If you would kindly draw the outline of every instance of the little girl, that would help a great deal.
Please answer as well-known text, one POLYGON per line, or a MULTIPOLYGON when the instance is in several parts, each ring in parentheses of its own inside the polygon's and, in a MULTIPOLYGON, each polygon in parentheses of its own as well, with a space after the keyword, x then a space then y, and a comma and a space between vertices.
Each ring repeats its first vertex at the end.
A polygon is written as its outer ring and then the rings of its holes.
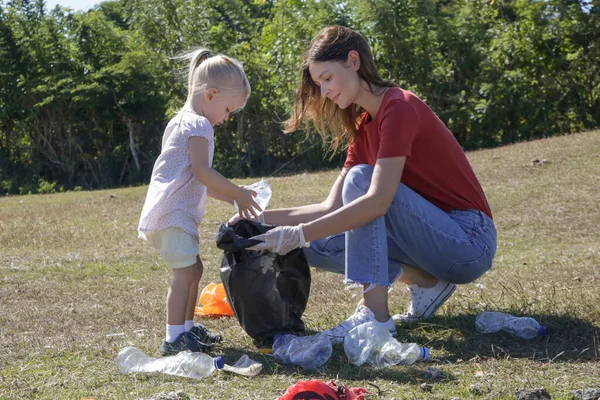
POLYGON ((166 337, 161 346, 162 355, 174 354, 186 350, 208 352, 210 344, 220 341, 221 336, 211 334, 200 323, 194 326, 193 319, 198 293, 198 285, 203 272, 203 265, 199 255, 199 240, 198 227, 204 216, 207 195, 230 204, 237 202, 240 213, 257 216, 257 211, 262 211, 253 199, 256 193, 233 184, 212 168, 214 149, 213 127, 227 120, 232 113, 244 106, 250 94, 250 85, 240 62, 224 55, 212 55, 208 49, 197 49, 181 57, 190 60, 188 78, 188 93, 185 105, 168 123, 163 136, 161 153, 155 163, 145 202, 138 227, 139 237, 146 240, 150 246, 156 248, 173 272, 173 278, 167 296, 167 312, 166 337))

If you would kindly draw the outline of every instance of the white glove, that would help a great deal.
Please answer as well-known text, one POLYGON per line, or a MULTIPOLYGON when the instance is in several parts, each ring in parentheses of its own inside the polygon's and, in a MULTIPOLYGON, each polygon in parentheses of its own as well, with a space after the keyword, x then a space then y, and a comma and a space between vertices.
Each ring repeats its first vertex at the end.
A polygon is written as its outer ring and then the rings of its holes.
POLYGON ((265 222, 264 217, 264 213, 259 214, 258 218, 257 219, 253 218, 245 218, 239 215, 239 213, 237 213, 231 217, 227 223, 227 226, 231 226, 244 219, 250 220, 251 221, 255 221, 264 224, 265 222))
POLYGON ((263 242, 248 248, 248 250, 268 250, 279 254, 284 255, 299 247, 308 247, 309 244, 305 241, 302 223, 297 226, 280 226, 270 230, 263 234, 255 236, 249 239, 263 240, 263 242))

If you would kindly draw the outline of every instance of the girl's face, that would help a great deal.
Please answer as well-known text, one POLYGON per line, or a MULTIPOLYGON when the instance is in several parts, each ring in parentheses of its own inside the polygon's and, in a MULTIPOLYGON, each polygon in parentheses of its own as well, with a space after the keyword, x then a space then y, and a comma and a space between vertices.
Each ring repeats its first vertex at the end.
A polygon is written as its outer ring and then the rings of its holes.
POLYGON ((344 63, 337 61, 313 62, 309 64, 309 70, 312 79, 315 84, 320 87, 321 92, 321 96, 328 98, 338 105, 342 110, 356 102, 361 90, 360 79, 357 72, 360 66, 360 60, 356 51, 351 51, 346 62, 344 63))
POLYGON ((242 107, 245 103, 245 97, 239 94, 219 91, 215 88, 208 88, 202 97, 203 102, 200 106, 201 111, 201 115, 208 119, 212 126, 220 125, 229 118, 230 114, 242 107))

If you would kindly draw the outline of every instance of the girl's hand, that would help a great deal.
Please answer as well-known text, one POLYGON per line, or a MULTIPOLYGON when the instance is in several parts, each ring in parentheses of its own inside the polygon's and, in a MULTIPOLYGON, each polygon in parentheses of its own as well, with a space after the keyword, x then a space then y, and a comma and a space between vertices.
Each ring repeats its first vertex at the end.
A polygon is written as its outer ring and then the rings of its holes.
POLYGON ((246 219, 258 222, 262 224, 266 223, 265 222, 264 217, 264 213, 259 214, 258 218, 257 219, 249 218, 245 218, 239 215, 239 213, 236 213, 231 217, 227 223, 227 226, 232 226, 244 219, 246 219))
POLYGON ((256 192, 248 189, 241 188, 238 197, 234 200, 237 204, 239 216, 243 218, 250 218, 257 219, 259 215, 262 210, 258 204, 253 199, 257 194, 256 192))

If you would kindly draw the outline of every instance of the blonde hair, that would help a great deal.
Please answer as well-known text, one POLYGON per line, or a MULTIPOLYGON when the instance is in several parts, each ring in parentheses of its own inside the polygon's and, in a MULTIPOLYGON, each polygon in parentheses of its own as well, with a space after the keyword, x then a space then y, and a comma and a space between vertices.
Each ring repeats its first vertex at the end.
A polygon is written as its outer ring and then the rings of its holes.
POLYGON ((331 99, 321 96, 320 88, 314 83, 310 74, 309 67, 311 62, 319 62, 334 61, 346 63, 349 51, 356 50, 360 57, 360 66, 358 73, 360 79, 366 82, 372 93, 374 88, 386 88, 398 86, 392 81, 383 79, 377 71, 370 48, 364 37, 348 28, 340 26, 328 26, 315 36, 308 49, 301 65, 301 79, 290 118, 284 122, 284 132, 288 133, 296 131, 302 128, 308 133, 310 127, 308 122, 312 122, 323 140, 324 144, 329 146, 333 156, 341 144, 352 144, 357 134, 357 125, 360 121, 365 110, 355 103, 344 109, 340 109, 331 99))
POLYGON ((208 88, 214 87, 220 91, 240 93, 244 98, 246 102, 249 97, 251 92, 251 88, 249 82, 242 65, 239 61, 235 59, 222 54, 213 55, 209 49, 205 48, 198 48, 182 53, 174 58, 180 60, 189 61, 189 66, 187 74, 188 88, 188 92, 186 104, 191 101, 192 97, 198 93, 202 93, 208 88))

